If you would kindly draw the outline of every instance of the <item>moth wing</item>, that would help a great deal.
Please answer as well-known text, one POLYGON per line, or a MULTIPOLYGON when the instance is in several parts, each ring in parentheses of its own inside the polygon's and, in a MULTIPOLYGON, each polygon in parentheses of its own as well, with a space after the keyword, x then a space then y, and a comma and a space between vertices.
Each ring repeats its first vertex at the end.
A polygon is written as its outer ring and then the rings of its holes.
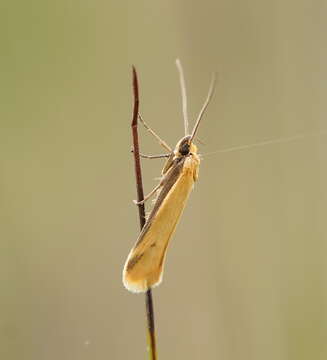
POLYGON ((194 183, 194 175, 197 165, 191 170, 181 164, 181 168, 175 167, 171 170, 170 175, 163 187, 151 214, 136 243, 129 255, 126 262, 123 273, 123 281, 126 288, 133 292, 145 292, 149 288, 158 285, 161 281, 166 253, 170 238, 174 232, 187 200, 194 183))

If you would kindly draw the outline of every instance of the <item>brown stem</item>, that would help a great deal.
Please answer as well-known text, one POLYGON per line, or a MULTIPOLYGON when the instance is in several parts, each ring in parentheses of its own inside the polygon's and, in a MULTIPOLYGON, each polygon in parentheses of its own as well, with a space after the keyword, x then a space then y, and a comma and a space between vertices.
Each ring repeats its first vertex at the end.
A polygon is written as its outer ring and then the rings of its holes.
MULTIPOLYGON (((132 124, 133 148, 134 162, 136 183, 137 195, 137 199, 140 203, 144 198, 144 193, 143 189, 141 168, 138 135, 138 131, 137 124, 138 126, 139 103, 139 97, 138 84, 137 73, 135 68, 133 65, 133 82, 134 104, 132 124)), ((146 298, 146 304, 147 326, 148 335, 149 355, 150 360, 157 360, 155 331, 154 312, 153 307, 152 292, 150 287, 145 294, 146 298)), ((141 231, 145 223, 145 210, 144 203, 138 204, 140 227, 141 231)))

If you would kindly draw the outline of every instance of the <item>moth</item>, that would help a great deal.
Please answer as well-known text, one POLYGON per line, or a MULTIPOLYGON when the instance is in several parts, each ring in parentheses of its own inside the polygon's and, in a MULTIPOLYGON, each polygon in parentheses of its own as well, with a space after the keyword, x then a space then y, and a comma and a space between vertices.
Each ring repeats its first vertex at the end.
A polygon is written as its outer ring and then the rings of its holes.
POLYGON ((200 161, 200 157, 197 153, 197 147, 194 143, 194 139, 198 129, 200 122, 213 94, 215 85, 215 75, 213 75, 208 94, 204 103, 201 109, 191 133, 189 133, 188 126, 186 90, 183 70, 179 60, 177 58, 176 62, 179 72, 182 94, 183 114, 184 120, 185 136, 179 140, 173 151, 144 121, 139 114, 139 118, 143 124, 159 141, 161 145, 167 149, 170 153, 156 156, 142 156, 150 158, 168 158, 161 173, 162 177, 158 185, 144 198, 143 202, 147 200, 155 194, 157 194, 157 198, 144 226, 126 260, 123 271, 123 284, 129 291, 137 293, 145 292, 149 289, 159 285, 162 279, 165 260, 168 246, 171 238, 175 230, 194 184, 198 177, 200 161))

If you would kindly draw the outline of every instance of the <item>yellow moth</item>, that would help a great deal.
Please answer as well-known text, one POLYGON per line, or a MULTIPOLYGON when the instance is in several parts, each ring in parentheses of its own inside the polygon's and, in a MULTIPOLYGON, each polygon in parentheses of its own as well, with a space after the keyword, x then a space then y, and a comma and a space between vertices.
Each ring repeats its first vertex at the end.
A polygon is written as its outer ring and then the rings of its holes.
POLYGON ((158 185, 147 195, 143 201, 145 201, 156 193, 157 195, 153 208, 134 246, 128 256, 123 271, 123 284, 130 291, 138 293, 145 292, 149 289, 160 284, 162 277, 167 248, 194 184, 198 177, 200 159, 197 153, 197 148, 193 141, 201 119, 208 104, 213 94, 215 79, 214 75, 207 97, 195 123, 194 127, 190 135, 188 132, 188 123, 185 84, 183 72, 180 62, 176 59, 176 63, 179 71, 182 94, 185 135, 177 144, 173 152, 168 145, 163 141, 148 127, 140 116, 139 117, 145 126, 159 141, 169 152, 168 154, 151 157, 168 157, 162 171, 162 177, 158 185))

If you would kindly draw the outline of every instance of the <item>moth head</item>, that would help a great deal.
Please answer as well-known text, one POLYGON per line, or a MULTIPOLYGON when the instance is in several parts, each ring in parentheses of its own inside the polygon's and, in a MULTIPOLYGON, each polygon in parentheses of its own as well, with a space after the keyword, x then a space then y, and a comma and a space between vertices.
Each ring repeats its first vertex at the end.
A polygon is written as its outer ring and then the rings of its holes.
POLYGON ((197 153, 197 149, 196 145, 192 142, 191 135, 188 135, 184 137, 177 143, 175 150, 175 154, 180 157, 184 156, 188 156, 188 155, 193 153, 197 153))

